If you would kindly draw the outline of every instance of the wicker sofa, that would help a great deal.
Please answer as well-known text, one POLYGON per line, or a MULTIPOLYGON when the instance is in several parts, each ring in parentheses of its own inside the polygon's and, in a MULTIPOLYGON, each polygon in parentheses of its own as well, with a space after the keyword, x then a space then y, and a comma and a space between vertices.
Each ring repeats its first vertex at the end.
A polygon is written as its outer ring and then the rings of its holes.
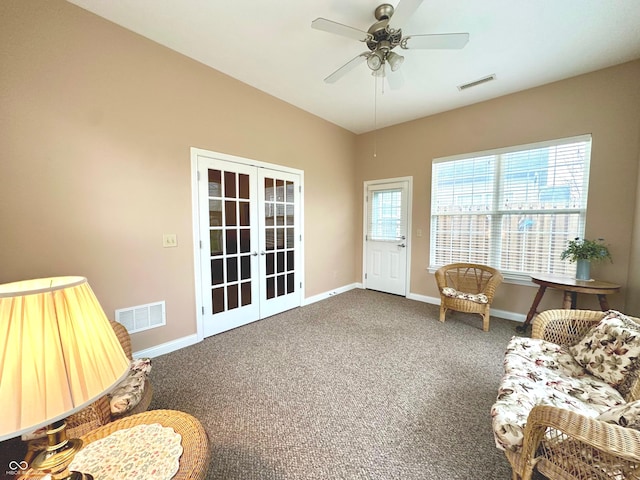
POLYGON ((550 479, 640 479, 640 359, 640 319, 624 315, 614 311, 600 312, 581 310, 549 310, 542 313, 534 320, 532 338, 513 337, 507 348, 504 361, 505 374, 501 382, 496 402, 491 411, 496 446, 504 452, 513 469, 513 479, 530 480, 535 469, 550 479))

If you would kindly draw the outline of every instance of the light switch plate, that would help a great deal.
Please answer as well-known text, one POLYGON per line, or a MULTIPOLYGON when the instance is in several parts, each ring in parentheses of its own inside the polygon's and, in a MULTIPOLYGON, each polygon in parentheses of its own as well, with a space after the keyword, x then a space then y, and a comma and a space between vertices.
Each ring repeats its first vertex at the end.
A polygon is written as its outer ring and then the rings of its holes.
POLYGON ((163 234, 163 247, 166 248, 177 247, 177 235, 175 234, 163 234))

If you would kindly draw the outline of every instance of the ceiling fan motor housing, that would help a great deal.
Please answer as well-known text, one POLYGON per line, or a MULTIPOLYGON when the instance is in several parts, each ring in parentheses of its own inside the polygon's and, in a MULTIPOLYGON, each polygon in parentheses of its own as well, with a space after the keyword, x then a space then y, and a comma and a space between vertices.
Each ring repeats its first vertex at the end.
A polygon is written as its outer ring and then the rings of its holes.
POLYGON ((374 10, 374 15, 377 20, 388 20, 393 15, 394 11, 394 7, 390 4, 381 4, 374 10))
POLYGON ((375 51, 381 49, 389 51, 402 43, 402 33, 401 29, 395 30, 389 30, 388 25, 389 21, 394 12, 394 7, 389 4, 382 4, 375 9, 374 16, 378 21, 369 28, 368 33, 372 36, 365 42, 371 51, 375 51))

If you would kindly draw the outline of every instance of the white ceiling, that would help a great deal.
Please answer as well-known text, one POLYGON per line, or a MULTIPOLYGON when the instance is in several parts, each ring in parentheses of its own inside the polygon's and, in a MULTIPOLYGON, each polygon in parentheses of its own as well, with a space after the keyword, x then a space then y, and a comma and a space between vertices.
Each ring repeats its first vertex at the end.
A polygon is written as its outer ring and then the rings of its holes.
POLYGON ((373 13, 382 0, 226 0, 68 0, 79 6, 252 86, 353 132, 360 133, 422 117, 640 58, 640 0, 425 0, 402 30, 404 35, 432 33, 469 32, 470 40, 463 50, 399 50, 406 58, 401 68, 405 84, 398 90, 391 90, 379 83, 376 103, 376 81, 364 63, 334 84, 325 84, 323 78, 368 48, 359 41, 312 29, 311 21, 322 17, 366 31, 375 21, 373 13), (458 85, 476 80, 495 73, 497 80, 463 91, 457 90, 458 85))

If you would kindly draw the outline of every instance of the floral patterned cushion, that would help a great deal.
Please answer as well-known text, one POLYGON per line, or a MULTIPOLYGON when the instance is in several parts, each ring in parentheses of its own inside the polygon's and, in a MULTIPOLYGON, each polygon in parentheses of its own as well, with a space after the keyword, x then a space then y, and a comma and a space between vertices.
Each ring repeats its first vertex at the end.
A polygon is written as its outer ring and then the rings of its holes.
POLYGON ((111 413, 121 415, 129 411, 138 405, 144 392, 144 388, 147 377, 151 369, 151 359, 147 358, 135 359, 131 361, 129 374, 113 391, 108 394, 110 401, 111 413))
POLYGON ((516 450, 522 446, 524 428, 531 409, 537 405, 548 405, 568 409, 594 418, 607 409, 624 403, 624 399, 618 391, 601 380, 589 374, 572 358, 567 348, 539 339, 513 337, 508 344, 504 362, 505 374, 501 382, 496 403, 492 407, 491 415, 496 445, 500 450, 516 450))
POLYGON ((519 372, 528 365, 531 368, 542 367, 557 371, 570 376, 581 377, 585 376, 587 373, 583 367, 576 361, 570 353, 567 347, 539 339, 533 339, 525 337, 513 336, 507 347, 504 362, 505 372, 508 373, 512 371, 519 372))
POLYGON ((481 293, 477 294, 466 293, 462 292, 450 287, 444 287, 442 290, 442 294, 447 297, 463 299, 472 301, 476 303, 483 304, 488 304, 488 299, 486 295, 481 293))
POLYGON ((601 413, 596 419, 619 425, 625 427, 633 428, 640 431, 640 400, 637 401, 631 402, 626 404, 611 408, 601 413))
POLYGON ((576 360, 592 374, 616 388, 624 395, 628 395, 630 387, 637 378, 640 362, 640 326, 626 316, 616 311, 610 310, 605 315, 603 319, 595 326, 575 345, 569 348, 576 360))

